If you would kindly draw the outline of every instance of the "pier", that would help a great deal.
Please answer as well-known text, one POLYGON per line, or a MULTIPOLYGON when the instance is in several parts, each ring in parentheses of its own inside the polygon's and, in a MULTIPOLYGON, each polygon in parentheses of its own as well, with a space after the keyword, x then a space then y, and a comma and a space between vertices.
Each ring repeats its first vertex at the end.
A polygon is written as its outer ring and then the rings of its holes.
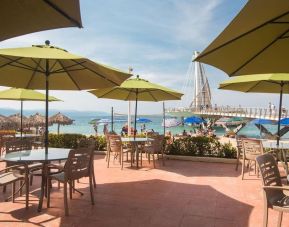
MULTIPOLYGON (((198 115, 206 117, 241 117, 250 119, 254 119, 258 118, 272 120, 278 120, 278 109, 274 109, 254 107, 236 107, 224 106, 226 107, 220 106, 222 107, 204 108, 168 108, 165 110, 167 114, 174 115, 172 116, 186 117, 194 115, 198 115)), ((282 110, 281 118, 287 118, 288 116, 288 110, 284 108, 282 110)))

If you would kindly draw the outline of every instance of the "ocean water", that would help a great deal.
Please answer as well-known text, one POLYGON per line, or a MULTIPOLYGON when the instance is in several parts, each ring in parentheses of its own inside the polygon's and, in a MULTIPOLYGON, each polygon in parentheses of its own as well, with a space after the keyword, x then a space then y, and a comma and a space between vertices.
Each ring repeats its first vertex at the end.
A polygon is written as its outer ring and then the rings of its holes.
MULTIPOLYGON (((95 135, 95 131, 92 124, 89 124, 90 121, 96 118, 99 119, 110 119, 110 116, 106 115, 94 116, 91 114, 80 113, 74 114, 71 118, 75 120, 73 125, 66 126, 60 126, 60 133, 78 133, 88 135, 95 135)), ((142 117, 150 119, 152 122, 146 124, 146 130, 152 129, 156 132, 163 133, 163 127, 161 126, 162 120, 162 115, 148 116, 143 116, 141 115, 137 117, 142 117)), ((247 124, 245 127, 240 130, 239 135, 245 135, 249 137, 256 138, 260 138, 260 132, 255 125, 251 124, 247 124)), ((186 126, 181 126, 169 128, 165 129, 170 131, 174 134, 179 134, 183 132, 183 130, 189 131, 194 129, 195 127, 184 125, 186 126)), ((122 116, 120 117, 116 117, 117 120, 122 120, 122 122, 114 122, 114 132, 120 133, 123 126, 127 117, 122 116)), ((264 125, 268 130, 274 134, 277 130, 277 125, 264 125)), ((225 134, 225 130, 219 126, 215 128, 217 136, 221 136, 225 134)), ((52 125, 54 126, 49 127, 49 131, 55 133, 57 132, 57 125, 52 125)), ((103 127, 101 124, 98 128, 98 134, 103 134, 103 127)), ((140 133, 141 124, 137 124, 137 129, 140 133)), ((289 138, 289 133, 282 137, 285 138, 289 138)), ((111 129, 111 124, 109 124, 109 132, 111 129)))

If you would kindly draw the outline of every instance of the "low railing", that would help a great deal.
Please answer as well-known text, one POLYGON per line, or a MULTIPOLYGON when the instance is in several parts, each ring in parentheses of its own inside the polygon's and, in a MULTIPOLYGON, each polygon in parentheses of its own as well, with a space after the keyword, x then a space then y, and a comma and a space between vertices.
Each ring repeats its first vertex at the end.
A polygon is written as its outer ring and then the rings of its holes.
MULTIPOLYGON (((278 118, 279 110, 275 108, 275 109, 266 108, 252 107, 236 107, 224 106, 226 107, 220 106, 222 107, 206 108, 170 108, 166 109, 167 114, 168 113, 178 113, 178 114, 183 112, 186 113, 190 112, 189 113, 201 115, 224 116, 238 117, 253 118, 260 118, 264 119, 277 120, 278 118)), ((285 118, 288 117, 288 110, 284 108, 282 108, 281 114, 281 118, 285 118)))

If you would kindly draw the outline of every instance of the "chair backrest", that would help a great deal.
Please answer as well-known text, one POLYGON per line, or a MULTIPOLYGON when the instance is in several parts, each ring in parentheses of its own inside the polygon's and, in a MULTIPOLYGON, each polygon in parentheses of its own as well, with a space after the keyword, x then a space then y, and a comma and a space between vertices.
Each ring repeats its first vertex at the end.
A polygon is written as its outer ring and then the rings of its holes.
POLYGON ((79 179, 83 177, 87 177, 89 176, 92 169, 93 154, 93 150, 89 148, 76 148, 78 149, 70 150, 68 157, 68 158, 65 164, 64 169, 65 176, 67 180, 74 180, 79 179))
POLYGON ((253 139, 243 138, 242 140, 243 150, 245 155, 259 155, 263 154, 263 147, 262 142, 261 140, 253 139))
POLYGON ((236 140, 238 152, 241 153, 243 152, 243 141, 242 140, 247 137, 243 136, 236 136, 236 140))
MULTIPOLYGON (((259 168, 261 173, 262 178, 262 182, 264 186, 282 186, 282 184, 279 170, 276 162, 272 154, 263 154, 263 155, 257 156, 256 159, 259 168)), ((283 196, 283 192, 280 190, 270 190, 266 191, 267 198, 270 202, 270 198, 275 198, 279 196, 283 196)))
POLYGON ((32 145, 31 141, 24 139, 16 139, 18 140, 8 141, 5 143, 6 150, 6 154, 7 153, 18 151, 28 150, 32 150, 32 145))
POLYGON ((162 151, 163 147, 164 148, 164 135, 156 135, 150 138, 155 139, 152 142, 153 147, 155 152, 159 152, 162 151))
POLYGON ((94 138, 81 138, 78 143, 78 148, 89 148, 95 150, 95 148, 96 142, 94 138))
POLYGON ((121 152, 122 146, 121 136, 117 135, 110 135, 109 138, 109 151, 112 152, 121 152))

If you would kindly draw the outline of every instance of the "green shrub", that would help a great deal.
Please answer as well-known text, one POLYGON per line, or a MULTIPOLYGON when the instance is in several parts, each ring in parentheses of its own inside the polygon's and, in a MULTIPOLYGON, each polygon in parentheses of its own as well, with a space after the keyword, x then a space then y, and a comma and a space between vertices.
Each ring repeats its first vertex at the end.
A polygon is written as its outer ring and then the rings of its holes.
POLYGON ((177 140, 173 141, 173 143, 167 145, 166 152, 167 154, 174 155, 200 156, 217 157, 231 158, 235 158, 236 156, 236 149, 231 146, 233 145, 229 144, 221 144, 217 139, 209 137, 204 137, 200 136, 198 137, 191 137, 181 138, 177 140))

